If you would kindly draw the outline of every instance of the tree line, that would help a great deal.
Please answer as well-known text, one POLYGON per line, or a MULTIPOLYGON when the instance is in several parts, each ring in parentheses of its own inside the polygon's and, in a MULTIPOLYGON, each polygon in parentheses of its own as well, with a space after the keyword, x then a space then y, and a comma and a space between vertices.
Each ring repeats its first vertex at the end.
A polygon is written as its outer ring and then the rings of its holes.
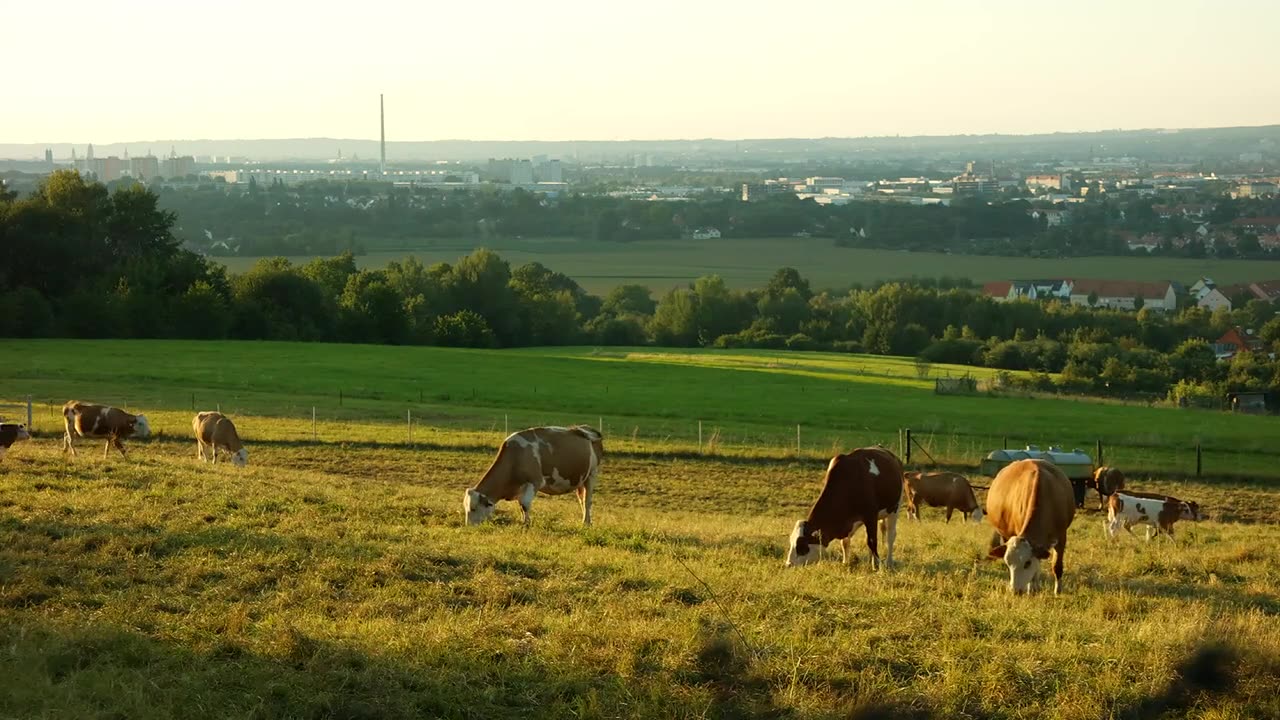
POLYGON ((794 268, 781 268, 762 289, 738 290, 713 274, 655 297, 648 287, 624 284, 599 298, 568 277, 535 261, 514 267, 490 250, 479 249, 453 263, 425 265, 411 256, 380 269, 360 269, 351 251, 297 265, 283 258, 267 258, 239 276, 182 246, 173 234, 174 214, 159 208, 156 195, 137 185, 110 191, 71 172, 55 173, 30 197, 0 196, 0 250, 15 261, 0 265, 0 336, 291 340, 494 348, 575 344, 821 350, 916 357, 922 365, 948 363, 1032 372, 1022 384, 1038 389, 1109 394, 1169 395, 1199 401, 1233 390, 1280 390, 1280 366, 1268 354, 1280 350, 1280 322, 1272 305, 1256 300, 1233 312, 1189 307, 1177 313, 1111 311, 1051 302, 997 303, 961 281, 892 282, 844 291, 816 291, 794 268), (1211 342, 1236 325, 1254 329, 1262 347, 1225 363, 1217 361, 1211 342))

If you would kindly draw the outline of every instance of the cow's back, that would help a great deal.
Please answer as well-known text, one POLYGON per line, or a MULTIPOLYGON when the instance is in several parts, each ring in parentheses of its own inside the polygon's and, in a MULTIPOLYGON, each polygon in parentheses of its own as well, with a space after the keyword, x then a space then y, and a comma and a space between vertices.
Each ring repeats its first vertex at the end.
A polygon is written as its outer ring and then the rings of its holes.
POLYGON ((1074 493, 1070 482, 1057 467, 1045 461, 1028 459, 1012 463, 1001 470, 993 480, 988 494, 986 518, 1004 538, 1023 535, 1037 544, 1048 544, 1071 524, 1075 510, 1074 493))

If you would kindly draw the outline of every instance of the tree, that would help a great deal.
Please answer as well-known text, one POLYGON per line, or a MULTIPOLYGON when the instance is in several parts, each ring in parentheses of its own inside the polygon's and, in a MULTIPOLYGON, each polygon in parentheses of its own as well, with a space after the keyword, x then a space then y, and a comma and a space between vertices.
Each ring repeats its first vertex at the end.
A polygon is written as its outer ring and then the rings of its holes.
POLYGON ((601 312, 617 317, 628 315, 648 316, 653 314, 657 304, 652 298, 649 288, 636 284, 628 284, 615 287, 604 299, 601 312))
POLYGON ((668 292, 658 303, 650 323, 649 331, 656 344, 662 346, 689 347, 696 345, 699 339, 699 295, 692 290, 685 288, 677 288, 668 292))
POLYGON ((480 348, 493 347, 495 343, 494 335, 483 317, 470 310, 462 310, 453 314, 437 318, 434 329, 434 334, 439 344, 444 346, 480 348))

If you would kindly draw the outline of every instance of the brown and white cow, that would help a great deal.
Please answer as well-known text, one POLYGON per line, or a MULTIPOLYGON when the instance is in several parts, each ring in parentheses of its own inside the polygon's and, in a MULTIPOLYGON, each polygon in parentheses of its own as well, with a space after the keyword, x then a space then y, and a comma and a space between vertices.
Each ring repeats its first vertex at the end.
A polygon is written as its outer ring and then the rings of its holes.
POLYGON ((524 525, 528 527, 531 521, 531 507, 536 494, 559 495, 574 491, 579 499, 585 526, 591 525, 592 497, 604 452, 602 433, 588 426, 579 425, 571 427, 539 427, 526 429, 512 434, 503 441, 493 462, 479 482, 465 492, 463 505, 466 525, 475 525, 483 522, 493 514, 497 502, 501 500, 517 500, 522 508, 524 525))
POLYGON ((898 511, 903 491, 901 463, 893 453, 881 447, 870 447, 835 456, 828 464, 821 492, 804 520, 797 521, 789 539, 786 566, 801 566, 817 560, 821 548, 836 540, 841 542, 843 562, 848 563, 852 560, 851 537, 859 526, 864 527, 873 570, 881 565, 877 546, 876 529, 878 523, 886 544, 885 566, 892 566, 898 511))
POLYGON ((26 440, 30 440, 31 436, 23 424, 4 423, 0 425, 0 459, 2 459, 15 442, 26 440))
POLYGON ((1172 540, 1174 536, 1173 525, 1178 520, 1199 521, 1205 518, 1197 503, 1163 495, 1122 491, 1114 494, 1109 498, 1106 528, 1109 538, 1114 538, 1121 528, 1131 534, 1133 525, 1146 525, 1146 538, 1149 542, 1154 536, 1164 532, 1172 540))
POLYGON ((949 522, 955 510, 959 510, 965 519, 979 524, 983 517, 983 511, 967 478, 961 474, 950 472, 929 472, 913 471, 904 474, 904 492, 906 500, 908 517, 919 520, 919 511, 922 506, 946 508, 946 521, 949 522))
POLYGON ((65 430, 63 446, 63 452, 70 450, 73 456, 77 454, 73 444, 73 434, 85 438, 105 438, 104 459, 112 446, 116 447, 123 457, 125 453, 122 439, 127 437, 146 438, 152 433, 145 415, 134 415, 113 407, 72 400, 66 403, 63 408, 65 430))
POLYGON ((1076 507, 1071 483, 1060 469, 1048 461, 1028 459, 1010 463, 993 478, 987 498, 986 518, 996 531, 989 554, 992 558, 1003 559, 1009 569, 1011 590, 1016 594, 1027 592, 1033 579, 1039 574, 1040 562, 1054 552, 1054 593, 1060 593, 1067 538, 1067 530, 1074 518, 1076 507))
POLYGON ((208 447, 208 460, 216 465, 218 449, 225 449, 231 456, 231 463, 239 468, 247 465, 247 449, 245 449, 231 420, 220 412, 212 411, 202 411, 193 418, 192 426, 197 442, 199 459, 206 460, 206 447, 208 447))
POLYGON ((1094 489, 1099 495, 1099 510, 1103 509, 1106 505, 1107 498, 1116 492, 1124 489, 1126 480, 1125 475, 1117 468, 1102 466, 1097 469, 1092 477, 1087 482, 1087 487, 1094 489))

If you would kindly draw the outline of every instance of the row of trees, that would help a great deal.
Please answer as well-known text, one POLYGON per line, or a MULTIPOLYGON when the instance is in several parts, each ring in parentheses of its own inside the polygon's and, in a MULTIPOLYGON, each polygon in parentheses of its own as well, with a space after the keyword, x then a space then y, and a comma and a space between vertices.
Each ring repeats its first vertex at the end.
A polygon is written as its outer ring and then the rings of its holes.
POLYGON ((817 292, 795 269, 781 268, 763 288, 737 291, 713 274, 654 298, 648 287, 624 284, 602 298, 587 293, 573 280, 534 261, 514 268, 492 251, 480 249, 452 264, 425 265, 411 257, 376 270, 359 268, 350 252, 297 265, 282 258, 263 259, 245 274, 229 276, 222 267, 183 249, 172 235, 173 215, 157 208, 155 195, 134 185, 111 192, 72 173, 56 173, 32 197, 0 199, 0 251, 18 261, 0 265, 0 336, 229 338, 492 347, 575 344, 782 348, 904 355, 931 362, 1034 371, 1042 385, 1052 373, 1069 389, 1109 393, 1166 393, 1181 383, 1210 390, 1280 388, 1280 366, 1263 354, 1242 354, 1230 366, 1216 361, 1210 342, 1235 325, 1256 328, 1268 351, 1280 350, 1280 323, 1271 304, 1255 301, 1234 312, 1189 309, 1172 316, 1148 310, 1133 313, 1051 303, 998 303, 954 282, 928 286, 894 283, 843 292, 817 292))

